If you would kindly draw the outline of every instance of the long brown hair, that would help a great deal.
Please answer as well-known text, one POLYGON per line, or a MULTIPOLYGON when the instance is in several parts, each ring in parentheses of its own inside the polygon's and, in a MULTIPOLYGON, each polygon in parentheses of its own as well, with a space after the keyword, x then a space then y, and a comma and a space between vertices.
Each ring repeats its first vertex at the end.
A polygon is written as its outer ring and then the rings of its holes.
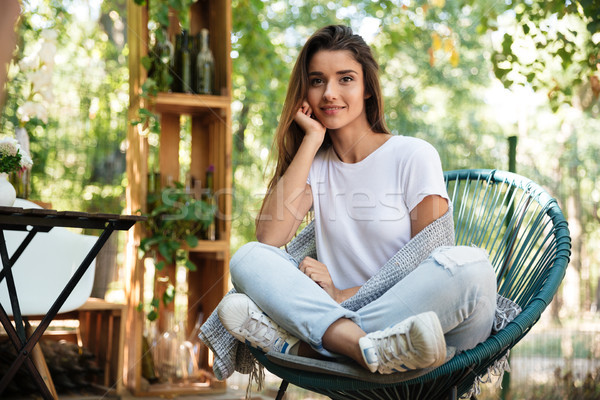
MULTIPOLYGON (((307 97, 309 80, 308 73, 308 66, 314 54, 321 50, 338 51, 345 50, 350 52, 358 63, 362 65, 365 90, 365 94, 370 96, 365 100, 365 108, 367 119, 374 133, 389 133, 384 121, 383 108, 383 100, 378 76, 379 66, 372 54, 371 50, 362 37, 353 33, 351 28, 343 25, 331 25, 320 29, 309 38, 301 50, 291 74, 286 97, 276 132, 274 145, 277 149, 278 157, 275 173, 268 186, 268 192, 272 190, 278 181, 282 177, 298 151, 305 133, 294 121, 294 117, 301 105, 303 100, 307 97)), ((328 146, 332 143, 327 134, 323 146, 328 146)))

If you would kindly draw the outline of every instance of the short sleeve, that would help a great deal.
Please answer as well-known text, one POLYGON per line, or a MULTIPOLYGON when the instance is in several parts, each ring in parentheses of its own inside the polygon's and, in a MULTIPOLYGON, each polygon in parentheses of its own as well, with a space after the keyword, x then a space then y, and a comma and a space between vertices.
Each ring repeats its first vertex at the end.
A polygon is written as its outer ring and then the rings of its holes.
POLYGON ((441 162, 438 152, 432 145, 424 141, 420 141, 419 145, 408 159, 403 172, 405 200, 408 210, 411 211, 415 207, 426 197, 430 195, 438 195, 449 200, 444 180, 441 162))

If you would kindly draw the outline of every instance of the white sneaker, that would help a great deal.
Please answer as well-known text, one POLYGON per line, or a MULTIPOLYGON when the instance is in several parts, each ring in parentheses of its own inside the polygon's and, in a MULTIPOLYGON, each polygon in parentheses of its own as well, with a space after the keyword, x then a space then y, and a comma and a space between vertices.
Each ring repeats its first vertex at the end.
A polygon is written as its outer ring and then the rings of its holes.
POLYGON ((371 372, 377 371, 382 374, 389 374, 395 372, 401 372, 430 367, 438 366, 444 363, 446 356, 446 345, 444 335, 437 315, 433 312, 428 312, 410 317, 399 323, 382 331, 372 332, 359 339, 359 343, 363 357, 371 372))
POLYGON ((218 307, 218 315, 224 327, 237 339, 250 345, 264 352, 273 351, 281 353, 287 353, 299 340, 291 335, 280 327, 263 312, 247 295, 239 293, 235 293, 226 296, 220 303, 218 307))

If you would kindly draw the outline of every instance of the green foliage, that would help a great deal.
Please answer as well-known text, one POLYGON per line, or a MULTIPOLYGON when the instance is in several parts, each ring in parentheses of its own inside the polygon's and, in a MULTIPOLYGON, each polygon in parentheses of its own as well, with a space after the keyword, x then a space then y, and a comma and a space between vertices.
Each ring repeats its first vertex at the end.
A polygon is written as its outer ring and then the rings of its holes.
POLYGON ((0 173, 10 173, 21 169, 21 155, 18 151, 15 155, 5 155, 0 152, 0 173))
POLYGON ((20 61, 33 51, 43 29, 50 28, 58 33, 53 81, 54 85, 54 101, 49 104, 47 125, 36 119, 28 121, 24 126, 30 136, 33 165, 30 197, 52 203, 53 208, 120 213, 124 207, 125 140, 127 125, 128 81, 127 55, 124 16, 126 5, 124 0, 105 1, 99 10, 99 18, 92 21, 75 17, 71 2, 42 0, 34 2, 23 2, 18 34, 19 45, 9 75, 10 83, 7 87, 7 102, 2 112, 0 127, 3 133, 10 134, 19 124, 16 111, 24 102, 29 92, 30 80, 17 66, 20 61))
MULTIPOLYGON (((154 98, 159 92, 168 92, 173 78, 168 70, 173 46, 168 40, 166 32, 171 22, 169 18, 171 9, 175 13, 181 29, 189 29, 189 8, 194 0, 158 0, 150 2, 149 11, 149 34, 152 45, 148 56, 142 57, 141 64, 146 70, 148 76, 142 84, 141 91, 141 97, 145 99, 144 106, 139 108, 137 118, 129 122, 133 125, 140 125, 146 130, 146 134, 160 135, 160 122, 159 115, 152 111, 154 98)), ((136 4, 143 6, 148 5, 145 0, 137 0, 136 4)))
POLYGON ((585 108, 589 108, 596 103, 600 94, 600 88, 598 84, 600 59, 598 44, 600 39, 600 3, 596 1, 533 0, 535 1, 516 0, 506 3, 504 13, 497 14, 495 18, 481 19, 480 24, 482 30, 490 30, 497 34, 503 34, 502 41, 495 46, 493 59, 495 76, 508 88, 514 84, 531 86, 535 90, 546 91, 552 110, 556 112, 561 105, 577 102, 578 94, 574 89, 582 89, 590 91, 594 100, 581 105, 585 108))
MULTIPOLYGON (((151 211, 146 215, 147 219, 145 223, 147 235, 140 241, 139 254, 140 258, 150 255, 155 256, 155 269, 161 271, 168 265, 182 265, 191 271, 196 271, 196 265, 190 261, 186 246, 192 248, 197 246, 199 241, 198 237, 204 237, 207 229, 214 220, 215 206, 201 199, 195 199, 193 195, 186 191, 183 184, 175 182, 174 186, 165 188, 158 194, 149 193, 147 202, 151 211)), ((175 287, 170 281, 160 299, 165 306, 175 299, 175 287)), ((153 297, 147 317, 151 322, 157 318, 160 302, 158 298, 153 297)))
MULTIPOLYGON (((150 2, 150 6, 152 9, 154 17, 158 23, 165 27, 169 27, 169 9, 174 10, 181 24, 185 29, 189 29, 189 14, 188 12, 190 5, 198 0, 154 0, 150 2)), ((148 6, 148 0, 134 0, 135 4, 142 6, 148 6)))
POLYGON ((149 107, 142 107, 138 108, 137 113, 138 118, 130 121, 133 126, 140 125, 146 129, 149 133, 158 135, 160 132, 160 118, 158 114, 152 111, 151 105, 155 96, 159 93, 159 88, 155 80, 149 77, 143 82, 141 89, 141 97, 145 99, 149 107))
POLYGON ((195 265, 189 260, 187 251, 185 251, 184 246, 195 247, 198 243, 198 239, 208 228, 214 219, 215 207, 204 200, 196 199, 184 189, 183 184, 176 182, 174 187, 164 188, 159 195, 149 194, 148 201, 151 211, 146 215, 147 219, 146 223, 147 235, 140 243, 140 256, 144 256, 151 251, 157 251, 161 258, 155 265, 158 270, 162 270, 166 264, 182 264, 191 270, 195 270, 195 265))
MULTIPOLYGON (((149 305, 150 311, 146 314, 148 321, 155 321, 159 316, 159 312, 161 301, 165 306, 174 301, 176 293, 175 292, 175 288, 170 282, 167 286, 160 299, 155 297, 151 301, 149 305)), ((138 307, 138 311, 143 312, 143 306, 141 303, 138 307)))

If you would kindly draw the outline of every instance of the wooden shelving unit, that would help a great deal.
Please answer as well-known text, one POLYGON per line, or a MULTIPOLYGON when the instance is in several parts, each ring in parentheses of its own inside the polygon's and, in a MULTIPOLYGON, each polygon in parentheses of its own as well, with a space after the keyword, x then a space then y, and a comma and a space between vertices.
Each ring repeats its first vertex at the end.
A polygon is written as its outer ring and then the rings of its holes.
MULTIPOLYGON (((232 149, 231 126, 231 61, 230 57, 231 7, 229 0, 199 0, 190 7, 190 32, 193 36, 205 27, 210 31, 210 47, 215 59, 215 85, 219 95, 198 95, 183 93, 160 93, 147 105, 140 95, 146 72, 141 65, 141 58, 148 53, 148 6, 139 6, 132 0, 128 0, 128 24, 130 80, 130 119, 135 119, 139 107, 151 107, 160 117, 159 170, 163 187, 167 182, 181 180, 179 163, 181 116, 186 115, 191 118, 191 163, 189 169, 191 176, 204 184, 205 172, 210 165, 214 165, 214 186, 218 215, 216 222, 216 240, 201 240, 197 246, 188 249, 190 259, 198 269, 188 274, 188 306, 195 309, 201 304, 205 317, 213 311, 227 290, 229 273, 230 221, 232 202, 232 176, 231 157, 232 149)), ((136 310, 143 300, 144 267, 143 261, 137 258, 137 248, 144 235, 142 224, 138 224, 129 233, 126 257, 126 293, 128 304, 127 310, 124 383, 135 396, 166 396, 225 392, 225 383, 216 381, 197 383, 166 383, 147 385, 141 376, 142 340, 145 315, 136 310)), ((131 126, 128 131, 127 172, 128 179, 127 196, 128 211, 146 210, 148 162, 149 145, 139 126, 131 126)), ((197 319, 195 313, 188 313, 188 329, 192 328, 197 319)), ((205 351, 202 367, 209 371, 208 357, 205 351)), ((166 274, 174 278, 175 268, 166 268, 166 274)), ((170 26, 170 34, 178 33, 170 26)))

